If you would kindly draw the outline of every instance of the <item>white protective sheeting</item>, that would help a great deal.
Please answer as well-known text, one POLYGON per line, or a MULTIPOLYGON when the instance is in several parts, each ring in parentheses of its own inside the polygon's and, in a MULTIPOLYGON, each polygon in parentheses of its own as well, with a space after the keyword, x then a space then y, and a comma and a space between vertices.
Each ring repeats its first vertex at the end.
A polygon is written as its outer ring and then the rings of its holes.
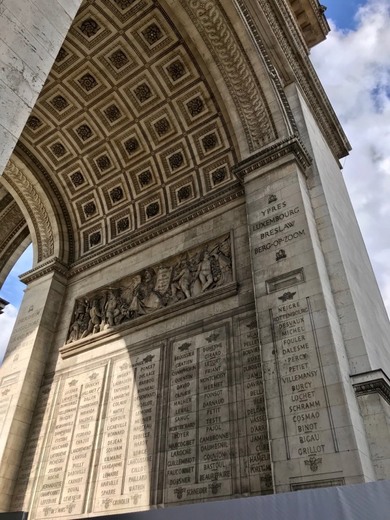
POLYGON ((390 480, 351 486, 334 487, 308 490, 262 497, 255 497, 213 502, 123 515, 116 515, 98 518, 116 519, 143 520, 283 520, 385 520, 390 519, 390 480))

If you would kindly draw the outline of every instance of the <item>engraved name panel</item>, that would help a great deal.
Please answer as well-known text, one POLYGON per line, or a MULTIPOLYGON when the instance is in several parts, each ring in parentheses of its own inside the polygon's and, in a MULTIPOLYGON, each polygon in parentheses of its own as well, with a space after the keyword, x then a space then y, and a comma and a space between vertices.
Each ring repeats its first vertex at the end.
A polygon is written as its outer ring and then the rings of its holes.
POLYGON ((70 514, 82 514, 86 506, 87 492, 87 485, 92 468, 99 414, 101 409, 103 380, 105 370, 103 367, 98 369, 69 377, 64 382, 56 412, 56 417, 52 424, 51 441, 48 451, 44 475, 40 484, 37 500, 37 518, 49 518, 66 516, 70 514))
POLYGON ((166 454, 165 503, 228 496, 232 494, 232 463, 235 453, 233 437, 233 426, 231 404, 232 398, 229 387, 229 380, 231 376, 229 344, 225 327, 221 327, 210 332, 196 335, 185 341, 173 342, 169 394, 168 426, 166 454))
POLYGON ((104 427, 100 461, 98 469, 94 507, 94 511, 104 511, 108 509, 136 509, 149 506, 151 499, 151 493, 154 485, 152 467, 152 462, 156 460, 156 432, 157 396, 159 392, 160 360, 161 348, 156 348, 146 353, 116 360, 113 365, 106 417, 104 427))
POLYGON ((276 363, 281 394, 281 402, 284 425, 287 435, 286 447, 289 458, 306 457, 305 464, 314 472, 322 462, 322 454, 337 451, 337 445, 327 391, 324 379, 322 362, 316 335, 316 329, 312 312, 310 298, 300 299, 295 299, 295 293, 284 293, 287 300, 274 307, 270 312, 271 324, 275 349, 276 363))

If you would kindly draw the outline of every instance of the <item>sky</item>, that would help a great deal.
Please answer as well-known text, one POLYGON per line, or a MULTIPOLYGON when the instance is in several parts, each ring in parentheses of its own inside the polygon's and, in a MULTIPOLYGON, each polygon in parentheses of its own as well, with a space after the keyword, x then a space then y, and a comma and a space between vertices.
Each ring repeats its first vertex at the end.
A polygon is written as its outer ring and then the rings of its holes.
POLYGON ((322 0, 328 8, 326 14, 332 29, 326 41, 312 49, 311 58, 333 106, 352 146, 352 151, 348 157, 342 160, 344 177, 385 303, 388 312, 390 315, 390 0, 322 0))
MULTIPOLYGON (((327 39, 312 50, 311 57, 321 80, 353 148, 351 154, 342 161, 343 173, 388 312, 390 313, 390 0, 321 0, 327 7, 326 15, 332 29, 327 39)), ((24 285, 18 282, 18 275, 30 269, 32 264, 32 252, 30 247, 15 266, 2 290, 0 296, 10 302, 0 320, 0 364, 12 329, 23 294, 24 285)))

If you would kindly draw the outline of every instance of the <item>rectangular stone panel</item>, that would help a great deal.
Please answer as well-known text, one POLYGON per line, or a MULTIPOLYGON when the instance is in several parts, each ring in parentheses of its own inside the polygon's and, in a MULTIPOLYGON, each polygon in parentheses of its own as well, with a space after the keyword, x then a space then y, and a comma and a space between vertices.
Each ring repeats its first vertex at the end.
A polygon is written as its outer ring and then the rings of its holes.
POLYGON ((272 489, 267 427, 257 326, 255 319, 248 315, 226 318, 213 326, 192 328, 183 336, 159 342, 155 340, 141 346, 133 345, 115 356, 103 359, 87 369, 80 367, 71 373, 59 374, 53 383, 43 387, 41 402, 26 450, 26 456, 15 498, 15 504, 31 511, 38 519, 82 516, 86 514, 142 510, 161 504, 168 505, 243 494, 265 494, 272 489))
POLYGON ((156 421, 159 387, 161 348, 156 348, 140 355, 121 358, 113 363, 106 415, 103 431, 102 445, 96 480, 93 511, 104 511, 108 509, 125 509, 149 506, 151 490, 154 484, 152 463, 156 458, 156 433, 158 426, 156 421))
POLYGON ((87 496, 87 485, 93 465, 96 448, 96 435, 99 424, 99 419, 102 402, 102 393, 105 368, 101 368, 68 377, 63 380, 55 416, 52 421, 48 444, 45 453, 44 467, 39 480, 36 499, 36 518, 49 518, 66 516, 70 514, 82 514, 85 508, 87 496))

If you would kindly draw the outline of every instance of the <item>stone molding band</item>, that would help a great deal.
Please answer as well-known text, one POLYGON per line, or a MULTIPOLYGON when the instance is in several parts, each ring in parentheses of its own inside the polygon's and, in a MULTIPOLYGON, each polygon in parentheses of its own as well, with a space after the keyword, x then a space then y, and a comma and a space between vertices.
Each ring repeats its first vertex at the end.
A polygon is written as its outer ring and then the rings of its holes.
POLYGON ((357 397, 377 393, 390 405, 390 380, 383 370, 379 369, 351 376, 352 384, 357 397))
POLYGON ((69 272, 67 267, 58 257, 54 257, 36 266, 35 268, 28 271, 19 277, 21 281, 27 285, 36 280, 50 273, 55 272, 66 278, 69 272))
POLYGON ((242 182, 248 174, 254 171, 269 165, 277 161, 290 155, 296 160, 305 172, 310 167, 312 160, 306 148, 298 136, 292 136, 274 143, 270 146, 264 148, 255 154, 238 164, 233 170, 236 175, 242 182))

